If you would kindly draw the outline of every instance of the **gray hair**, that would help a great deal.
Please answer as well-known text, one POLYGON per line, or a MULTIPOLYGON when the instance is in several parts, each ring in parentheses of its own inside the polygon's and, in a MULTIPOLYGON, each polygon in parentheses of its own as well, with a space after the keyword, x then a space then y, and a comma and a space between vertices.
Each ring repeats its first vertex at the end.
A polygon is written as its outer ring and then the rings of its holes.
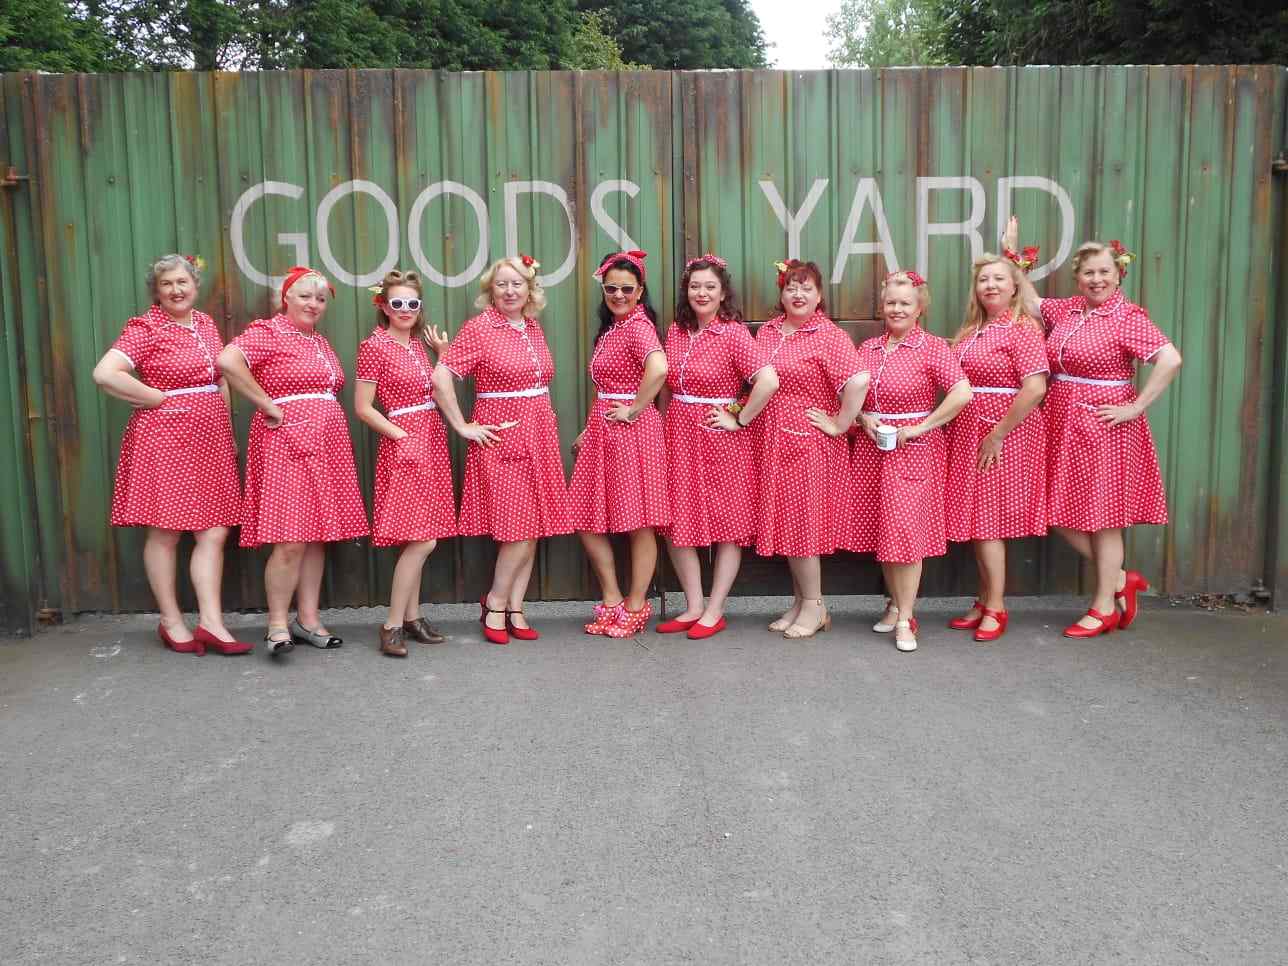
POLYGON ((155 260, 150 267, 146 276, 146 286, 153 300, 157 301, 157 282, 161 276, 179 267, 184 268, 192 279, 195 287, 199 288, 201 281, 201 269, 182 254, 172 253, 161 256, 155 260))

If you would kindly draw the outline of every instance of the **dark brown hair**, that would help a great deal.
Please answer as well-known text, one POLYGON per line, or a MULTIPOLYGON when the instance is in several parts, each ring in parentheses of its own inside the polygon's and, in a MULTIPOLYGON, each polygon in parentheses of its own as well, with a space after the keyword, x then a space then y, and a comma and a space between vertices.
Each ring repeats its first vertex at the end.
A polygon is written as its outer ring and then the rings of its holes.
POLYGON ((783 289, 792 282, 811 281, 819 292, 820 300, 817 307, 818 311, 826 312, 822 274, 816 263, 812 261, 804 262, 798 259, 791 259, 786 264, 786 270, 779 275, 779 282, 780 296, 783 289))
POLYGON ((680 282, 674 319, 684 330, 692 332, 697 330, 697 317, 689 302, 687 292, 692 274, 697 271, 708 270, 715 274, 722 288, 722 298, 715 317, 721 320, 742 322, 744 319, 728 269, 704 258, 699 258, 690 263, 685 269, 680 282))

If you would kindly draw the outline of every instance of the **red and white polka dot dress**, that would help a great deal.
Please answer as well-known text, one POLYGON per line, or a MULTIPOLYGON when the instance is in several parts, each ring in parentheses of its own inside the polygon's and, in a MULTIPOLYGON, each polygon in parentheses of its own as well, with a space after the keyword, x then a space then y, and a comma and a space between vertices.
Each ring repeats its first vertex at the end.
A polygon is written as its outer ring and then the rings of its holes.
POLYGON ((767 365, 768 352, 755 342, 746 324, 718 319, 691 333, 675 322, 670 326, 665 343, 671 399, 664 420, 668 467, 668 491, 672 521, 667 535, 676 546, 704 547, 724 541, 750 547, 755 539, 759 499, 755 457, 756 420, 746 429, 731 431, 710 427, 705 420, 711 408, 739 398, 745 383, 767 365))
POLYGON ((764 323, 755 338, 779 376, 779 388, 757 420, 759 495, 756 547, 757 554, 803 557, 830 554, 838 547, 846 508, 840 496, 844 493, 848 448, 845 436, 831 437, 814 427, 805 414, 812 407, 836 414, 844 385, 864 368, 852 340, 820 310, 790 335, 784 334, 782 314, 764 323))
POLYGON ((372 535, 372 545, 387 546, 452 537, 456 534, 456 510, 446 430, 441 416, 432 403, 431 364, 423 341, 412 338, 407 346, 400 343, 379 325, 358 347, 355 371, 356 379, 376 384, 376 399, 390 421, 409 434, 398 441, 380 435, 377 457, 372 535))
POLYGON ((245 494, 240 542, 243 547, 290 542, 332 542, 365 536, 368 532, 365 508, 356 473, 346 416, 336 396, 346 380, 338 358, 322 334, 298 330, 284 314, 254 321, 230 343, 242 352, 255 379, 285 413, 279 428, 269 429, 262 411, 252 417, 247 453, 245 494))
POLYGON ((1025 376, 1048 372, 1045 341, 1036 325, 1014 322, 1009 313, 994 322, 983 324, 974 334, 966 336, 952 348, 974 390, 972 400, 949 425, 949 450, 946 495, 946 533, 949 541, 994 540, 1046 535, 1046 429, 1041 406, 1035 406, 1020 424, 1011 430, 1003 440, 1001 462, 985 470, 978 470, 979 444, 1006 415, 1025 376))
MULTIPOLYGON (((856 552, 873 553, 880 562, 907 563, 945 554, 944 493, 948 442, 942 426, 891 451, 881 451, 863 431, 855 432, 849 470, 849 516, 842 548, 856 552)), ((880 413, 882 422, 896 427, 917 424, 936 408, 939 396, 966 378, 948 342, 917 327, 887 354, 887 335, 869 339, 859 346, 864 368, 873 374, 863 412, 880 413)))
POLYGON ((654 405, 650 405, 631 423, 605 420, 604 416, 614 405, 631 403, 643 377, 645 359, 650 353, 663 351, 655 329, 643 308, 638 306, 631 314, 616 323, 594 343, 588 369, 596 394, 576 458, 569 491, 571 514, 575 530, 598 533, 623 533, 646 527, 664 527, 670 523, 666 454, 661 415, 654 405))
POLYGON ((1170 341, 1139 307, 1117 292, 1098 308, 1088 310, 1086 298, 1042 299, 1041 311, 1048 328, 1047 344, 1052 380, 1044 405, 1048 434, 1048 525, 1090 532, 1145 523, 1167 523, 1166 497, 1149 423, 1145 415, 1109 429, 1094 412, 1099 405, 1124 405, 1135 401, 1134 360, 1148 361, 1170 341))
POLYGON ((476 399, 471 420, 484 425, 518 424, 497 432, 502 441, 486 447, 476 444, 469 445, 458 528, 461 535, 487 535, 502 543, 570 533, 573 529, 560 450, 557 421, 547 391, 554 374, 554 364, 540 324, 530 318, 517 328, 492 306, 466 321, 439 362, 460 378, 475 377, 476 399))
POLYGON ((148 526, 181 531, 198 531, 220 526, 237 526, 241 504, 236 452, 229 411, 222 393, 215 388, 219 375, 215 361, 224 344, 211 317, 193 310, 191 328, 175 322, 155 304, 143 316, 130 319, 111 349, 128 358, 141 382, 168 393, 165 403, 154 409, 136 409, 129 419, 122 439, 111 510, 111 523, 116 526, 148 526))

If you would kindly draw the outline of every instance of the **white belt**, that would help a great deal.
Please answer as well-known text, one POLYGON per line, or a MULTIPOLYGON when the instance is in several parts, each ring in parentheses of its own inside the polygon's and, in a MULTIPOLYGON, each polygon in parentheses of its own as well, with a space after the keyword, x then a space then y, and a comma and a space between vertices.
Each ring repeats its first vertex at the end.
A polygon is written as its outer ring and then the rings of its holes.
POLYGON ((703 397, 681 394, 676 394, 672 396, 673 400, 685 403, 703 405, 726 405, 733 404, 737 402, 736 398, 726 397, 703 397))
POLYGON ((598 392, 598 399, 603 400, 628 401, 632 401, 636 398, 636 394, 630 393, 612 393, 598 392))
POLYGON ((317 392, 315 393, 304 393, 289 395, 272 399, 273 404, 280 405, 290 402, 307 399, 320 399, 332 401, 336 401, 335 394, 328 392, 317 392))
POLYGON ((972 392, 974 393, 1012 395, 1018 394, 1019 388, 1005 387, 975 386, 971 386, 972 392))
POLYGON ((421 404, 403 407, 388 411, 387 416, 390 417, 397 416, 419 411, 433 410, 438 408, 433 400, 429 400, 421 404))
POLYGON ((920 412, 898 413, 887 414, 872 412, 865 412, 864 415, 874 417, 880 420, 887 420, 918 419, 927 417, 932 414, 928 411, 926 412, 920 412))
POLYGON ((491 399, 510 398, 527 398, 538 397, 549 393, 549 386, 540 386, 529 389, 516 391, 498 392, 480 392, 476 393, 476 398, 487 398, 491 399))
POLYGON ((1087 385, 1109 387, 1115 387, 1131 385, 1133 380, 1115 380, 1099 379, 1080 377, 1064 373, 1055 373, 1053 378, 1058 381, 1064 381, 1087 385))
POLYGON ((198 394, 215 393, 220 391, 220 387, 213 384, 205 385, 168 390, 164 391, 166 396, 168 397, 192 394, 198 394))

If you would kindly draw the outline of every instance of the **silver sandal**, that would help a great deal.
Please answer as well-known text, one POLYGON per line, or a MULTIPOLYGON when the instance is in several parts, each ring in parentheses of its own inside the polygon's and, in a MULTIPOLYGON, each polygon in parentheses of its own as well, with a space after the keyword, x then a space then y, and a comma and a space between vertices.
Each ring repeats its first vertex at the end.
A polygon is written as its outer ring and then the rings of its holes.
POLYGON ((331 649, 340 647, 343 643, 342 638, 329 634, 307 629, 302 624, 297 617, 290 622, 289 631, 292 641, 302 644, 307 644, 320 649, 331 649))

